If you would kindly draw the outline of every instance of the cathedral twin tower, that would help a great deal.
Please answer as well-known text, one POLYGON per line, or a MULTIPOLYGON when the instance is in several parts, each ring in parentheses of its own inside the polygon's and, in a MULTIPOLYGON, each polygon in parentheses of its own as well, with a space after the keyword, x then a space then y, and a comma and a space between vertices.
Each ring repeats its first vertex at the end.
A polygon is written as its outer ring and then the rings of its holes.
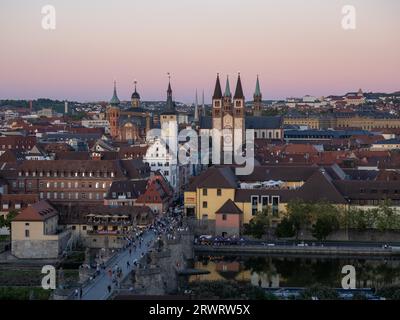
MULTIPOLYGON (((221 131, 223 137, 221 142, 223 150, 229 152, 233 152, 237 140, 239 146, 244 141, 246 125, 246 116, 245 99, 242 86, 240 74, 239 72, 237 80, 236 87, 233 97, 232 96, 230 88, 229 78, 227 77, 224 94, 222 93, 219 75, 218 73, 217 76, 214 92, 212 99, 212 128, 221 131)), ((257 76, 256 89, 254 94, 253 115, 256 116, 260 116, 261 114, 262 97, 258 78, 257 76)))

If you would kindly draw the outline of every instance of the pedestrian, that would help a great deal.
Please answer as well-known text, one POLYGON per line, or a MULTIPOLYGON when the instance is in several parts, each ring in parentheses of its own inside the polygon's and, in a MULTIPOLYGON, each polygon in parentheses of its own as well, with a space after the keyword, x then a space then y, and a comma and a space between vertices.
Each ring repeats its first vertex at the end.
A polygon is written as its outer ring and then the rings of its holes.
POLYGON ((81 286, 79 294, 79 298, 82 299, 83 294, 83 290, 81 286))
POLYGON ((79 292, 78 289, 75 289, 74 294, 76 300, 79 296, 79 292))
POLYGON ((132 253, 132 249, 130 247, 129 252, 130 257, 132 253))
POLYGON ((107 286, 108 292, 109 293, 111 293, 111 285, 109 285, 107 286))
POLYGON ((129 270, 130 266, 129 260, 125 263, 127 263, 127 267, 129 270))

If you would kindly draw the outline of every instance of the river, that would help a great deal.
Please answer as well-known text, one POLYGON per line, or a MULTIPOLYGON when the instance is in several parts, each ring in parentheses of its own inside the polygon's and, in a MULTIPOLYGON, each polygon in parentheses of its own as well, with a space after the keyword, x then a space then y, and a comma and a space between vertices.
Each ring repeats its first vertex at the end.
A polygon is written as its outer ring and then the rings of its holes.
POLYGON ((222 257, 212 256, 197 256, 194 262, 194 268, 209 271, 209 274, 191 276, 188 281, 205 280, 211 281, 226 280, 231 280, 241 282, 247 282, 265 288, 306 287, 318 283, 334 288, 340 288, 342 279, 345 275, 341 273, 343 265, 351 265, 355 267, 356 275, 356 288, 377 288, 388 285, 400 284, 400 259, 386 258, 350 258, 328 257, 324 258, 318 257, 306 257, 256 256, 233 257, 227 256, 222 257))

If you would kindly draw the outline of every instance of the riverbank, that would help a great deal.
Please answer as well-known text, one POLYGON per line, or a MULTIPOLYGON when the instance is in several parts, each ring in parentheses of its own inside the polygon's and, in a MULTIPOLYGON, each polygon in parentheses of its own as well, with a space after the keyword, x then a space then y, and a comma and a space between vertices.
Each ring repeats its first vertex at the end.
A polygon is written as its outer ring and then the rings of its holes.
POLYGON ((345 246, 306 246, 284 245, 276 245, 272 246, 264 245, 195 245, 194 248, 195 252, 200 254, 211 253, 214 255, 219 254, 233 254, 237 255, 256 254, 279 254, 296 255, 339 256, 396 256, 400 256, 400 252, 391 248, 367 247, 355 246, 357 247, 345 246))

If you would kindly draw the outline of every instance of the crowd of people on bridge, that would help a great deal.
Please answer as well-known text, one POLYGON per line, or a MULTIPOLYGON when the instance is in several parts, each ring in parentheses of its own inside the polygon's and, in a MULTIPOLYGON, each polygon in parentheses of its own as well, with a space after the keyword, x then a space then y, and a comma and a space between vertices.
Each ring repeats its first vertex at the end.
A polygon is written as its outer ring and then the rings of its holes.
MULTIPOLYGON (((144 258, 145 253, 149 252, 154 243, 160 243, 164 235, 169 240, 177 238, 176 233, 186 230, 182 226, 182 215, 170 213, 170 214, 157 217, 152 224, 140 230, 136 230, 133 234, 126 238, 126 244, 117 254, 121 257, 118 262, 111 266, 106 267, 105 263, 97 264, 96 271, 92 278, 93 279, 101 275, 106 275, 109 279, 106 290, 107 296, 111 294, 114 289, 119 289, 126 275, 139 266, 140 260, 144 258), (131 257, 138 251, 140 252, 139 257, 131 257), (125 273, 121 266, 126 265, 126 269, 125 273), (127 259, 124 258, 127 252, 127 259), (151 235, 149 240, 147 235, 151 235)), ((75 295, 75 299, 83 299, 84 291, 81 287, 75 295)), ((140 265, 145 268, 145 264, 140 265)))

